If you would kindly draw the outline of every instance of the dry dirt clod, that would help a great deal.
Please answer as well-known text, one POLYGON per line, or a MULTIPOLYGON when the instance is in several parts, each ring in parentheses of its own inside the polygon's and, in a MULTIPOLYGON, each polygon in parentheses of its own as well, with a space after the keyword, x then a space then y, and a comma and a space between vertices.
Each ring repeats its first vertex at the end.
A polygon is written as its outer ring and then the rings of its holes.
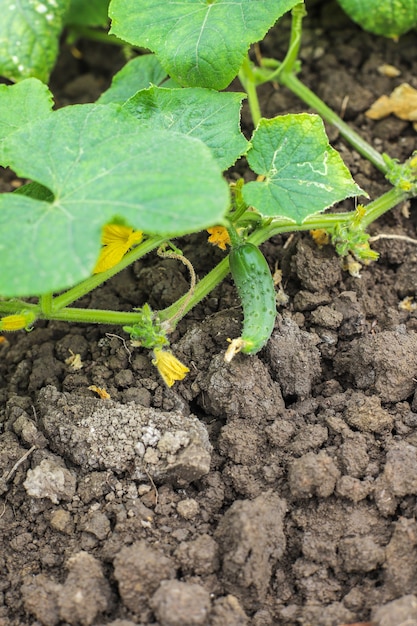
POLYGON ((143 407, 134 403, 123 404, 109 400, 102 401, 73 394, 61 393, 51 387, 47 387, 39 393, 39 407, 41 424, 53 447, 72 462, 88 470, 110 470, 118 474, 128 471, 136 479, 145 481, 150 476, 154 482, 168 481, 183 486, 202 477, 209 471, 212 446, 209 441, 207 430, 202 422, 193 416, 185 415, 177 411, 163 412, 156 409, 143 407))
POLYGON ((285 408, 279 385, 273 381, 266 365, 256 357, 247 358, 239 356, 229 364, 224 363, 224 354, 222 353, 214 356, 206 373, 197 379, 202 392, 199 399, 199 403, 204 410, 210 414, 217 416, 235 417, 262 420, 272 420, 285 408))
POLYGON ((409 398, 417 387, 413 372, 417 372, 417 333, 411 331, 406 333, 405 326, 395 331, 384 331, 377 334, 365 336, 360 339, 354 339, 347 348, 336 355, 335 360, 335 365, 340 374, 347 373, 359 389, 369 389, 379 396, 382 402, 398 402, 409 398))
POLYGON ((386 583, 384 595, 387 599, 396 597, 406 593, 414 593, 416 588, 417 570, 417 525, 414 519, 401 518, 395 523, 394 532, 386 548, 386 561, 384 564, 384 578, 386 583))
POLYGON ((394 422, 393 416, 387 410, 382 407, 380 397, 374 395, 368 396, 359 392, 353 392, 348 400, 344 414, 347 423, 351 426, 363 432, 372 432, 379 433, 388 432, 392 430, 394 422))
POLYGON ((362 536, 360 537, 349 537, 342 539, 339 549, 345 571, 350 572, 369 572, 378 568, 385 560, 385 553, 384 549, 376 544, 371 536, 362 536))
POLYGON ((130 610, 146 619, 149 612, 149 600, 160 584, 162 580, 175 577, 175 566, 171 559, 149 545, 144 540, 125 547, 116 555, 114 562, 114 574, 119 586, 119 591, 125 604, 130 610))
POLYGON ((21 588, 21 592, 26 610, 33 615, 45 626, 54 626, 62 621, 75 626, 90 626, 100 614, 108 608, 111 594, 109 585, 103 574, 99 561, 84 551, 75 554, 68 560, 67 565, 69 573, 64 584, 58 584, 42 574, 24 582, 21 588))
POLYGON ((55 626, 60 620, 57 596, 62 586, 51 580, 44 574, 40 574, 32 578, 28 578, 23 584, 21 588, 21 592, 23 599, 25 610, 36 617, 43 626, 55 626))
POLYGON ((90 626, 96 619, 98 615, 106 611, 110 603, 111 593, 109 584, 104 576, 100 562, 88 553, 81 551, 70 558, 67 564, 69 571, 68 576, 58 595, 58 602, 60 618, 72 625, 80 624, 84 626, 90 626))
POLYGON ((417 448, 403 440, 389 445, 387 451, 385 465, 383 471, 375 481, 374 490, 375 501, 380 511, 383 515, 392 515, 396 510, 398 503, 398 499, 407 495, 413 495, 417 494, 417 448))
POLYGON ((210 626, 225 626, 226 624, 229 626, 246 626, 249 624, 249 620, 246 614, 243 610, 235 596, 229 594, 227 596, 219 598, 214 602, 214 606, 210 618, 210 626))
POLYGON ((36 498, 49 498, 54 504, 58 504, 62 500, 70 501, 74 496, 76 489, 76 479, 73 473, 61 465, 57 463, 52 459, 44 459, 33 469, 28 470, 26 479, 23 484, 29 496, 36 498))
POLYGON ((151 605, 161 626, 204 626, 208 624, 208 618, 210 610, 210 594, 201 586, 197 584, 183 582, 175 580, 167 580, 161 582, 159 587, 152 597, 151 601, 151 605))
POLYGON ((372 611, 372 618, 374 626, 414 626, 417 622, 417 598, 414 594, 409 594, 392 601, 372 611))
POLYGON ((333 493, 337 481, 340 476, 340 472, 334 462, 324 450, 317 454, 310 452, 295 460, 290 464, 289 471, 289 482, 291 494, 296 498, 310 497, 314 495, 321 497, 328 497, 333 493))
POLYGON ((293 396, 300 398, 308 397, 311 393, 313 385, 320 377, 321 372, 320 353, 316 346, 320 340, 318 336, 301 330, 295 322, 287 317, 278 317, 278 328, 274 332, 265 350, 266 358, 271 370, 273 378, 279 383, 284 397, 293 396))
POLYGON ((174 555, 179 561, 183 572, 201 575, 206 575, 217 571, 220 565, 219 556, 219 547, 216 541, 210 535, 204 534, 198 537, 194 540, 180 543, 174 555))
POLYGON ((215 537, 221 547, 222 561, 222 573, 227 590, 237 597, 245 608, 256 608, 265 596, 272 572, 272 568, 279 560, 285 551, 286 543, 283 531, 283 521, 286 511, 286 502, 272 492, 267 492, 253 500, 236 501, 229 509, 220 521, 215 537))

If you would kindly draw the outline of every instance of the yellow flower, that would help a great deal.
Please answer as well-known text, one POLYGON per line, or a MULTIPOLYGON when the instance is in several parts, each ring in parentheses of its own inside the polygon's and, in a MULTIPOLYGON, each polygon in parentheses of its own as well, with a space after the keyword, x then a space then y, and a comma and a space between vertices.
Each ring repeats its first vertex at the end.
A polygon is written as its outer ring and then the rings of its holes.
POLYGON ((161 376, 168 387, 172 387, 172 386, 176 380, 183 380, 190 370, 173 355, 172 352, 160 349, 154 350, 154 359, 152 362, 157 368, 161 376))
POLYGON ((404 191, 410 191, 412 187, 412 183, 410 181, 403 179, 399 181, 399 188, 404 191))
POLYGON ((211 228, 207 229, 207 231, 210 235, 208 241, 213 245, 217 245, 221 250, 226 250, 226 244, 230 245, 230 238, 228 232, 226 228, 222 226, 216 226, 211 228))
POLYGON ((113 224, 109 224, 103 227, 102 240, 103 247, 100 253, 99 258, 93 271, 94 274, 102 272, 115 266, 129 250, 133 246, 139 243, 143 238, 143 233, 140 231, 134 231, 132 228, 121 225, 113 224))
POLYGON ((310 230, 310 234, 318 247, 321 247, 330 243, 330 237, 329 233, 325 230, 321 229, 310 230))
POLYGON ((19 330, 26 329, 35 321, 35 314, 28 312, 26 313, 22 313, 9 315, 4 317, 0 319, 0 331, 5 331, 10 332, 19 330))

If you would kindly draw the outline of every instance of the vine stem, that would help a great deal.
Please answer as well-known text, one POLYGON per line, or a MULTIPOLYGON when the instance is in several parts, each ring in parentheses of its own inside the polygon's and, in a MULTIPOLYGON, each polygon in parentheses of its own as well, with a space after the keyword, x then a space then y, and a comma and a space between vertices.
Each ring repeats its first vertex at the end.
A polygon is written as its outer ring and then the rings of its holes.
POLYGON ((24 310, 35 312, 41 309, 39 304, 28 303, 23 300, 17 299, 0 301, 0 313, 9 315, 10 314, 18 313, 24 310))
POLYGON ((291 31, 290 40, 287 53, 283 61, 277 69, 268 79, 272 81, 278 79, 281 73, 291 73, 294 71, 295 65, 298 59, 298 56, 301 43, 302 29, 302 20, 307 14, 305 7, 304 1, 294 6, 291 12, 291 31))
POLYGON ((150 237, 125 255, 121 261, 113 267, 103 272, 90 276, 85 280, 62 294, 54 298, 52 302, 52 311, 56 312, 74 302, 100 285, 127 267, 135 261, 141 258, 164 243, 167 239, 160 237, 150 237))
MULTIPOLYGON (((318 229, 331 230, 338 224, 348 223, 355 215, 355 211, 350 212, 322 214, 314 215, 307 218, 299 225, 288 219, 274 219, 248 237, 248 240, 258 246, 275 235, 296 231, 305 231, 318 229)), ((187 294, 170 306, 158 312, 158 317, 162 321, 175 317, 178 311, 182 309, 181 318, 214 289, 229 273, 229 264, 227 256, 213 269, 197 283, 193 296, 184 306, 187 294)), ((376 200, 368 204, 362 222, 364 229, 373 221, 408 197, 407 193, 395 188, 389 191, 376 200)))
MULTIPOLYGON (((0 311, 4 313, 18 313, 25 309, 31 311, 40 319, 71 321, 81 323, 96 323, 118 325, 133 325, 140 320, 141 313, 64 307, 47 312, 41 308, 41 304, 27 303, 21 300, 0 301, 0 311)), ((319 229, 332 230, 337 224, 341 224, 351 221, 356 213, 352 212, 321 214, 310 216, 302 224, 297 224, 286 218, 273 219, 250 235, 247 240, 258 246, 275 235, 290 232, 319 229)), ((172 305, 158 312, 158 316, 161 322, 174 318, 176 323, 186 315, 190 310, 213 290, 229 273, 229 262, 227 256, 221 262, 197 283, 190 299, 189 292, 172 305)), ((369 224, 401 202, 409 197, 408 193, 397 188, 394 188, 367 205, 365 214, 362 219, 362 224, 365 229, 369 224)), ((121 269, 120 265, 127 266, 132 260, 132 253, 136 253, 137 258, 145 253, 142 248, 140 255, 136 249, 127 254, 119 265, 117 272, 121 269)), ((157 246, 163 240, 154 238, 147 242, 149 250, 157 246)), ((63 294, 67 299, 69 294, 63 294)), ((74 290, 70 290, 70 291, 74 296, 74 290)))
POLYGON ((132 312, 124 312, 107 310, 78 308, 74 307, 68 307, 52 313, 49 317, 45 317, 42 313, 39 317, 42 319, 76 322, 81 323, 93 323, 119 325, 132 325, 138 322, 141 318, 141 314, 132 312))
POLYGON ((42 313, 47 316, 51 314, 52 313, 53 305, 53 295, 52 293, 48 293, 41 296, 39 301, 42 313))
POLYGON ((256 128, 261 118, 262 117, 257 93, 255 76, 253 72, 251 62, 248 56, 244 61, 238 75, 240 81, 247 95, 249 107, 254 127, 256 128))

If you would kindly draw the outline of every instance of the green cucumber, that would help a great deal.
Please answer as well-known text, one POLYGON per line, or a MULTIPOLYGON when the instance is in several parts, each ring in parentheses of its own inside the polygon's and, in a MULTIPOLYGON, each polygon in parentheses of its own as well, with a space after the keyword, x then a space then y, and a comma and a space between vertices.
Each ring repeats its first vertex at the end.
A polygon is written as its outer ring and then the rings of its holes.
POLYGON ((248 354, 255 354, 261 350, 271 336, 274 326, 276 315, 276 295, 272 276, 266 260, 258 247, 248 242, 244 242, 232 247, 229 257, 230 269, 242 304, 244 315, 244 320, 241 337, 232 341, 225 355, 225 360, 229 362, 238 351, 248 354))

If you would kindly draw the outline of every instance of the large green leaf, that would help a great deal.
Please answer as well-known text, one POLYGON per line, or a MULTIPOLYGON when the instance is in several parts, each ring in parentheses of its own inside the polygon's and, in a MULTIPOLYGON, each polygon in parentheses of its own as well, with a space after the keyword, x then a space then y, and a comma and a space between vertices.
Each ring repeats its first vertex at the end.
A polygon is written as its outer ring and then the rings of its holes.
POLYGON ((70 0, 70 6, 65 18, 65 23, 70 25, 91 26, 100 26, 105 27, 108 22, 108 10, 109 0, 70 0))
POLYGON ((35 77, 47 82, 58 52, 58 40, 62 29, 64 17, 69 5, 70 0, 0 0, 0 74, 13 81, 17 81, 30 77, 35 77))
POLYGON ((199 86, 223 90, 237 74, 242 65, 250 44, 262 39, 271 26, 286 12, 297 4, 299 0, 220 0, 139 0, 111 0, 109 14, 112 20, 112 26, 110 32, 132 44, 145 47, 156 53, 167 73, 184 86, 199 86))
POLYGON ((263 216, 289 218, 299 225, 309 216, 322 211, 339 201, 351 196, 366 195, 354 181, 338 153, 329 145, 322 120, 316 115, 304 113, 280 116, 272 119, 262 119, 254 134, 248 154, 249 165, 256 173, 265 177, 263 181, 250 182, 242 188, 245 201, 256 208, 263 216))
POLYGON ((143 127, 154 128, 161 128, 196 137, 204 142, 212 151, 223 171, 231 166, 243 152, 247 149, 248 143, 241 133, 239 125, 241 104, 244 94, 234 93, 220 93, 216 91, 202 88, 171 89, 152 87, 138 93, 127 101, 124 108, 140 120, 143 127))
POLYGON ((113 78, 111 85, 106 91, 102 93, 97 102, 102 104, 107 103, 118 103, 122 104, 139 91, 147 88, 153 85, 161 85, 167 78, 167 73, 162 67, 158 59, 152 54, 146 54, 130 60, 113 78))
POLYGON ((199 230, 222 221, 229 204, 228 187, 209 149, 198 139, 162 130, 154 131, 143 129, 135 118, 115 105, 78 105, 62 109, 9 136, 4 148, 9 163, 18 175, 32 179, 52 191, 54 198, 51 203, 19 194, 0 194, 0 254, 2 265, 0 276, 0 295, 5 296, 26 296, 59 290, 75 284, 90 274, 97 259, 102 226, 116 219, 123 220, 136 229, 169 237, 199 230))
POLYGON ((53 102, 52 95, 45 84, 36 79, 31 78, 11 86, 0 85, 0 165, 5 166, 9 164, 5 162, 2 148, 5 138, 28 123, 32 123, 37 119, 47 116, 51 113, 53 102))
POLYGON ((417 0, 365 0, 337 0, 348 15, 364 29, 376 34, 395 38, 417 27, 417 0))

